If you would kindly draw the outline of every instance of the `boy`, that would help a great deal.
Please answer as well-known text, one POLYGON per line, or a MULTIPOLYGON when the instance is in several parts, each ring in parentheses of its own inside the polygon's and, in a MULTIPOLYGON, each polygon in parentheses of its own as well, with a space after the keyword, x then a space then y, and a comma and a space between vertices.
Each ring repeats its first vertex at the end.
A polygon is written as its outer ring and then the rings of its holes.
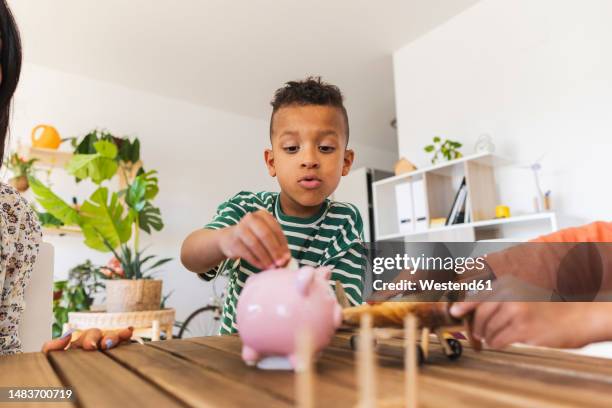
POLYGON ((335 86, 322 82, 320 78, 307 78, 306 80, 289 82, 275 93, 270 124, 271 149, 265 149, 264 156, 269 175, 278 178, 280 193, 263 192, 257 193, 241 192, 219 206, 216 216, 205 228, 192 233, 185 239, 181 251, 181 259, 184 266, 208 280, 225 271, 229 271, 229 284, 223 310, 221 334, 237 332, 235 312, 238 298, 246 280, 251 275, 265 269, 285 266, 293 256, 301 266, 333 266, 330 285, 339 280, 353 306, 361 303, 363 287, 360 248, 363 238, 363 224, 358 210, 351 204, 333 202, 328 199, 338 185, 341 177, 348 174, 354 159, 354 152, 347 148, 349 137, 348 117, 340 90, 335 86))

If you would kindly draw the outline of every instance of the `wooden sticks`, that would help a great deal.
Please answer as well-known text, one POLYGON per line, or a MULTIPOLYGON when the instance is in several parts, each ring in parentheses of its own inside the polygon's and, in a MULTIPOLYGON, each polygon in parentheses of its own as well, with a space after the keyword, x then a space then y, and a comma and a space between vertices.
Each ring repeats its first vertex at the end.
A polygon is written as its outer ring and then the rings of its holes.
POLYGON ((359 340, 357 346, 358 351, 357 362, 359 393, 359 408, 372 408, 376 407, 376 365, 374 349, 374 338, 372 326, 372 318, 369 314, 365 314, 360 322, 360 331, 359 340))
POLYGON ((297 355, 295 371, 296 406, 302 408, 314 408, 314 403, 313 399, 314 395, 313 353, 312 338, 309 330, 305 329, 300 331, 297 340, 297 355))
POLYGON ((416 336, 417 338, 417 320, 415 316, 409 313, 404 320, 404 337, 405 359, 404 363, 405 381, 405 406, 408 408, 416 408, 418 399, 417 388, 418 362, 416 336))

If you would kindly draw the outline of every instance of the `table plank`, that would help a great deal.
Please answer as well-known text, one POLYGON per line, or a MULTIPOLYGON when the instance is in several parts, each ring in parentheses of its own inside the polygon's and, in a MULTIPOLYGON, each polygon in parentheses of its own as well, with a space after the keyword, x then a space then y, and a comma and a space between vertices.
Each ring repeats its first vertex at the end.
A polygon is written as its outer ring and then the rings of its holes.
MULTIPOLYGON (((52 367, 43 353, 23 353, 0 357, 0 387, 64 387, 61 381, 55 373, 52 367)), ((55 403, 44 403, 45 407, 74 407, 75 405, 71 402, 59 402, 55 403)), ((40 407, 41 402, 23 403, 14 403, 10 402, 10 407, 40 407)))
MULTIPOLYGON (((317 361, 317 385, 334 383, 347 388, 345 396, 336 406, 340 407, 349 406, 353 407, 357 401, 358 389, 355 367, 353 360, 353 352, 349 350, 342 350, 345 354, 344 358, 340 360, 330 358, 330 354, 334 355, 339 351, 327 349, 317 361)), ((440 384, 419 377, 419 402, 421 407, 438 407, 443 406, 466 407, 508 407, 525 406, 514 404, 507 404, 499 402, 496 396, 484 397, 478 394, 461 390, 446 394, 440 393, 440 384)), ((377 385, 379 401, 396 402, 403 396, 403 372, 396 367, 388 370, 379 370, 379 380, 377 385)), ((188 340, 192 342, 225 350, 239 357, 241 345, 239 338, 234 336, 215 336, 217 337, 193 338, 188 340)), ((316 400, 317 406, 331 406, 320 401, 324 397, 324 393, 317 387, 316 392, 316 400)), ((397 365, 398 360, 394 357, 391 361, 397 365)), ((399 407, 403 403, 399 401, 399 407)), ((254 384, 259 384, 255 380, 254 384)))
MULTIPOLYGON (((566 362, 564 368, 543 370, 549 366, 528 364, 520 361, 521 356, 493 351, 475 352, 465 344, 463 356, 457 361, 451 362, 445 357, 439 344, 431 344, 428 363, 421 368, 421 377, 430 377, 436 381, 444 378, 446 391, 451 392, 458 383, 469 389, 474 383, 481 386, 474 392, 482 392, 486 389, 499 394, 499 400, 508 399, 518 400, 516 395, 537 400, 540 406, 546 403, 563 406, 595 406, 610 407, 610 400, 608 395, 612 395, 612 388, 608 383, 612 376, 586 379, 578 376, 570 368, 575 368, 572 361, 566 362)), ((330 348, 331 358, 350 359, 351 350, 347 339, 335 338, 330 348)), ((381 351, 396 358, 396 364, 401 361, 403 354, 403 344, 397 340, 380 341, 381 351)), ((379 360, 384 366, 389 357, 382 356, 379 360)), ((553 359, 550 363, 553 368, 555 363, 553 359)))
MULTIPOLYGON (((49 356, 58 376, 75 391, 79 407, 87 408, 133 406, 143 407, 148 406, 183 407, 184 405, 155 386, 101 352, 89 352, 78 349, 64 352, 51 352, 49 356)), ((137 344, 124 346, 119 348, 143 347, 137 344)))
MULTIPOLYGON (((292 371, 262 370, 247 366, 242 360, 239 352, 225 350, 204 343, 179 340, 149 343, 154 347, 165 350, 192 362, 204 368, 218 372, 232 381, 254 385, 258 388, 276 396, 291 405, 295 404, 295 378, 292 371)), ((355 406, 356 400, 354 390, 343 385, 321 380, 315 384, 319 405, 340 407, 347 406, 355 406)), ((326 372, 330 370, 344 370, 348 376, 353 374, 350 368, 336 362, 317 364, 318 378, 324 378, 326 372)))
POLYGON ((151 346, 129 345, 109 350, 108 354, 169 393, 180 399, 189 405, 199 407, 243 407, 252 405, 255 400, 259 406, 273 407, 288 407, 289 403, 255 386, 231 380, 216 371, 205 369, 186 360, 151 346))

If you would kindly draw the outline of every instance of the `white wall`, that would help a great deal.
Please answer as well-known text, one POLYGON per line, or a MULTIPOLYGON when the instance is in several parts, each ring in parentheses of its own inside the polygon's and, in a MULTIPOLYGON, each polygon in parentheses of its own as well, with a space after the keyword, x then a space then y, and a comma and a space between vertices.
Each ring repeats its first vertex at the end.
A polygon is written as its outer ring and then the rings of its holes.
MULTIPOLYGON (((268 122, 183 102, 26 63, 15 99, 11 128, 12 144, 29 142, 30 129, 41 122, 54 125, 63 137, 84 135, 94 127, 104 128, 118 135, 128 135, 140 138, 142 146, 141 152, 146 168, 159 170, 160 192, 156 203, 160 206, 165 226, 163 231, 143 240, 153 253, 176 258, 161 275, 164 279, 164 293, 175 290, 168 304, 177 308, 177 317, 181 319, 198 306, 207 302, 210 295, 208 283, 202 282, 180 265, 179 252, 182 240, 191 231, 205 224, 210 219, 219 203, 240 190, 277 190, 276 181, 268 176, 263 160, 263 151, 268 142, 268 122)), ((47 236, 46 240, 55 246, 55 274, 57 279, 65 277, 69 268, 89 258, 99 263, 106 263, 110 256, 85 248, 81 237, 67 237, 47 236)), ((357 157, 356 166, 371 166, 381 168, 391 168, 397 153, 353 144, 357 157)), ((55 170, 49 180, 66 200, 75 195, 84 199, 93 191, 93 187, 85 185, 75 188, 74 181, 61 170, 55 170)), ((46 175, 40 174, 41 179, 46 180, 46 175)))
MULTIPOLYGON (((545 0, 484 0, 424 36, 398 50, 394 55, 394 66, 399 136, 399 153, 421 165, 427 165, 429 156, 422 149, 436 135, 464 142, 463 154, 472 153, 475 140, 482 132, 491 134, 500 154, 516 159, 519 164, 527 164, 543 155, 543 188, 552 190, 553 206, 562 214, 573 217, 573 223, 602 219, 612 220, 612 190, 610 186, 610 153, 612 149, 612 4, 609 0, 566 1, 545 0)), ((498 172, 501 201, 510 205, 514 214, 533 211, 533 180, 528 170, 510 168, 498 172)))

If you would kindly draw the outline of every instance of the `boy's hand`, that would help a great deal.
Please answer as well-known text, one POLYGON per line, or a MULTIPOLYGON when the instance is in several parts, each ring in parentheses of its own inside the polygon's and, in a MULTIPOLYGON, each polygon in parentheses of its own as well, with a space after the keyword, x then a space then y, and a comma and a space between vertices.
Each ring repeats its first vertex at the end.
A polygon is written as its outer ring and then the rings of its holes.
POLYGON ((259 211, 246 214, 237 225, 225 229, 222 237, 219 241, 220 250, 227 258, 242 258, 259 269, 267 269, 285 266, 290 259, 291 255, 286 238, 277 220, 268 211, 260 210, 259 211))

